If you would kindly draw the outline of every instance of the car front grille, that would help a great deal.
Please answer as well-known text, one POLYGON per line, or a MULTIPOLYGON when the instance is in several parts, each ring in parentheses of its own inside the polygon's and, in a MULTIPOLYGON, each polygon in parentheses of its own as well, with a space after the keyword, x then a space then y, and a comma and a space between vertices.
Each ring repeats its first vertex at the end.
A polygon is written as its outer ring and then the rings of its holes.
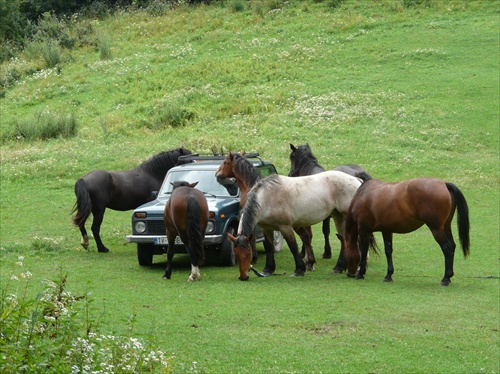
POLYGON ((162 236, 166 235, 166 227, 163 220, 151 220, 147 221, 148 230, 148 234, 151 235, 162 235, 162 236))

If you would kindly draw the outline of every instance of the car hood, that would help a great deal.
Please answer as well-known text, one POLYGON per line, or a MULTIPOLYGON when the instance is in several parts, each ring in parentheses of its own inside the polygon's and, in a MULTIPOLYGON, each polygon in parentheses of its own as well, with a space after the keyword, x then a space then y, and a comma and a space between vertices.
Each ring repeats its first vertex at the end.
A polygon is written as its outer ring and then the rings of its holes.
MULTIPOLYGON (((225 197, 221 198, 206 196, 209 211, 218 211, 228 206, 239 205, 240 198, 238 197, 231 198, 225 197)), ((149 214, 163 214, 168 199, 161 198, 163 199, 156 199, 152 201, 142 205, 134 210, 134 212, 146 212, 149 214)))

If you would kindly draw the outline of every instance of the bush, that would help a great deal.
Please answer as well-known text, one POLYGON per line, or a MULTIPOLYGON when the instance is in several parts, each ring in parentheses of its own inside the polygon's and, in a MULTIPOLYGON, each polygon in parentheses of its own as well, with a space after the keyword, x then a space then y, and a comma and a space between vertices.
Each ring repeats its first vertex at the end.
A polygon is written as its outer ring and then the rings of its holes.
POLYGON ((77 132, 77 122, 74 114, 68 115, 63 115, 53 114, 49 112, 42 112, 35 115, 32 119, 16 120, 14 132, 3 136, 4 141, 6 137, 13 137, 17 139, 32 140, 44 140, 61 137, 66 138, 75 136, 77 132))
MULTIPOLYGON (((7 373, 39 372, 50 373, 136 373, 151 372, 159 368, 166 370, 169 362, 162 351, 151 349, 151 343, 146 343, 131 336, 127 337, 108 335, 99 332, 99 327, 92 313, 89 294, 74 296, 66 290, 67 275, 61 273, 57 281, 43 281, 43 290, 34 297, 28 297, 32 275, 28 270, 17 275, 13 274, 6 285, 2 285, 0 305, 0 345, 1 349, 0 372, 7 373)), ((19 256, 17 264, 21 269, 25 257, 19 256)), ((133 323, 135 318, 131 318, 128 323, 133 323)))

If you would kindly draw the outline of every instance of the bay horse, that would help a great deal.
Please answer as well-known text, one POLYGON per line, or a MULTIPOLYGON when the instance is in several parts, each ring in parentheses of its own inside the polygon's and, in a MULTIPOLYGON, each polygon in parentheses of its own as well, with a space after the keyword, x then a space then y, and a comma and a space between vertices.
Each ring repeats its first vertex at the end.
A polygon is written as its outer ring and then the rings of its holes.
POLYGON ((433 178, 417 178, 395 183, 391 183, 373 179, 366 182, 359 188, 349 208, 346 220, 345 248, 348 267, 348 276, 363 280, 366 270, 366 260, 370 235, 376 231, 382 232, 388 268, 384 281, 391 282, 394 271, 392 256, 393 248, 392 243, 393 233, 409 233, 416 230, 425 224, 430 230, 434 238, 441 248, 445 259, 445 272, 440 284, 446 286, 450 284, 453 273, 454 256, 456 245, 454 241, 451 226, 455 211, 457 211, 457 221, 459 237, 464 256, 468 257, 470 244, 469 233, 469 219, 468 206, 463 194, 454 184, 433 178))
POLYGON ((72 220, 74 224, 79 227, 82 237, 81 245, 88 250, 89 239, 84 225, 91 213, 94 217, 91 228, 99 252, 109 252, 109 250, 103 243, 100 236, 100 228, 106 208, 119 211, 125 211, 133 209, 155 198, 153 191, 158 191, 168 170, 177 164, 179 156, 192 153, 188 150, 183 147, 160 153, 133 169, 126 171, 93 170, 77 180, 74 190, 77 199, 72 213, 77 212, 72 220))
MULTIPOLYGON (((303 145, 295 146, 290 143, 291 152, 289 158, 290 158, 291 166, 288 176, 292 177, 312 175, 324 172, 325 170, 318 162, 317 158, 314 156, 308 143, 303 145)), ((341 171, 365 181, 373 178, 362 166, 355 164, 347 164, 335 167, 331 170, 341 171)), ((332 252, 329 238, 330 234, 330 217, 327 217, 322 224, 322 231, 324 238, 324 252, 322 256, 325 260, 332 257, 332 252)), ((341 273, 347 269, 346 261, 343 252, 342 244, 335 267, 333 269, 333 273, 341 273)), ((314 253, 311 246, 311 253, 306 253, 309 263, 315 264, 314 253)), ((312 230, 308 226, 307 230, 310 234, 312 241, 312 230)), ((302 251, 305 252, 304 246, 302 251)))
MULTIPOLYGON (((267 240, 272 243, 273 231, 280 231, 287 243, 295 261, 294 276, 303 276, 306 269, 304 262, 299 253, 294 231, 294 227, 299 228, 298 232, 306 247, 310 245, 309 236, 303 228, 322 221, 328 216, 332 216, 339 234, 344 235, 344 223, 348 208, 353 196, 361 184, 360 180, 345 173, 337 171, 326 171, 323 173, 301 177, 289 177, 278 175, 272 175, 265 178, 256 183, 247 196, 247 200, 242 212, 237 237, 228 233, 228 237, 235 243, 235 253, 239 262, 240 280, 248 280, 252 257, 252 251, 250 243, 257 224, 261 227, 267 240)), ((263 273, 271 276, 275 270, 274 250, 265 245, 266 255, 266 263, 263 273)))
POLYGON ((190 257, 191 265, 191 271, 188 281, 195 281, 201 278, 199 267, 205 261, 204 246, 204 238, 209 216, 208 204, 205 195, 201 191, 194 188, 199 182, 191 183, 184 181, 179 181, 172 183, 173 190, 171 195, 165 206, 164 215, 164 219, 168 244, 166 270, 163 279, 170 279, 172 271, 172 262, 175 250, 173 246, 178 235, 185 246, 190 257))
MULTIPOLYGON (((235 178, 236 183, 241 193, 240 204, 241 210, 245 205, 248 193, 255 184, 263 178, 262 174, 253 165, 243 154, 229 152, 217 170, 215 175, 218 181, 228 178, 235 178)), ((252 244, 252 263, 256 263, 257 259, 255 236, 253 236, 252 244)), ((265 239, 264 245, 265 247, 267 239, 265 239)))

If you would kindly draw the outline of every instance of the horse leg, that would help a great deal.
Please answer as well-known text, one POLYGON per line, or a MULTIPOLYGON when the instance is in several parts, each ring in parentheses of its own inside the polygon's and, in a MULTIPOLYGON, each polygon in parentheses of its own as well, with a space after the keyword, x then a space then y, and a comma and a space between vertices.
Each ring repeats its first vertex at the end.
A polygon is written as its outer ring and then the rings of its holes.
POLYGON ((445 230, 431 229, 431 231, 436 241, 440 246, 445 258, 445 271, 443 279, 441 280, 440 285, 444 286, 448 286, 451 282, 451 278, 454 274, 453 268, 454 260, 454 255, 456 247, 453 237, 452 233, 451 228, 445 228, 445 230))
POLYGON ((265 239, 264 241, 264 245, 266 257, 266 263, 264 268, 263 273, 266 276, 272 275, 276 269, 276 265, 274 255, 273 236, 273 232, 264 232, 265 239))
POLYGON ((364 279, 364 276, 366 272, 367 260, 367 256, 369 244, 369 237, 371 236, 361 233, 360 232, 358 241, 358 245, 361 255, 358 271, 356 275, 356 279, 364 279))
POLYGON ((325 243, 324 248, 324 252, 322 256, 325 259, 330 259, 332 256, 332 252, 329 239, 330 233, 330 216, 323 221, 322 226, 322 230, 324 237, 325 243))
MULTIPOLYGON (((340 274, 347 269, 347 262, 344 253, 344 243, 343 239, 345 236, 345 221, 342 215, 338 213, 334 213, 332 216, 334 220, 337 232, 337 237, 339 238, 341 245, 339 255, 336 264, 333 269, 333 273, 340 274)), ((324 222, 327 220, 323 221, 324 222)))
MULTIPOLYGON (((303 259, 304 258, 307 256, 307 250, 306 245, 303 241, 302 243, 301 251, 300 253, 303 259)), ((305 228, 304 229, 308 231, 311 243, 312 241, 312 229, 310 226, 305 228)), ((303 228, 295 228, 294 227, 294 231, 300 236, 300 234, 299 230, 303 228)))
POLYGON ((291 276, 302 276, 305 274, 306 268, 305 264, 298 250, 298 245, 294 234, 294 230, 290 228, 290 229, 282 231, 282 233, 287 243, 294 258, 296 267, 294 272, 291 276))
POLYGON ((251 240, 252 256, 252 264, 256 264, 258 259, 258 255, 256 247, 256 236, 254 231, 254 236, 253 234, 251 240))
POLYGON ((384 244, 384 249, 387 261, 387 267, 388 265, 386 277, 385 275, 384 280, 384 282, 393 282, 392 276, 394 272, 393 259, 392 261, 393 245, 393 234, 389 232, 384 232, 382 233, 384 244))
POLYGON ((314 271, 314 265, 316 262, 313 250, 311 244, 312 235, 310 235, 311 231, 311 227, 306 228, 301 226, 300 228, 294 229, 300 237, 302 241, 305 248, 306 269, 310 271, 314 271))
POLYGON ((165 272, 162 278, 163 279, 171 279, 172 269, 172 263, 174 255, 174 248, 169 243, 167 251, 167 262, 165 272))
POLYGON ((188 276, 188 281, 195 281, 201 279, 201 274, 198 266, 196 266, 193 264, 191 264, 191 273, 189 277, 188 276))
POLYGON ((81 232, 82 237, 81 244, 86 250, 88 250, 89 242, 89 240, 87 232, 85 228, 84 223, 79 228, 81 232))
POLYGON ((93 209, 92 211, 93 217, 93 222, 91 228, 98 250, 98 252, 109 252, 109 248, 105 247, 100 237, 100 227, 103 221, 104 211, 105 213, 105 208, 101 210, 97 209, 93 209))

